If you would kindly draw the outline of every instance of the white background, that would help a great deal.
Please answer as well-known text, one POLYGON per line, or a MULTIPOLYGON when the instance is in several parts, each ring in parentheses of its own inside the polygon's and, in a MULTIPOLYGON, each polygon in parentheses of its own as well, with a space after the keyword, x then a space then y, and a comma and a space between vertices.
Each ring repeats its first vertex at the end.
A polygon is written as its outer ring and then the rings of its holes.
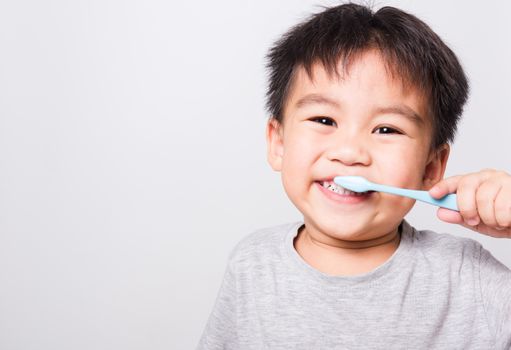
MULTIPOLYGON (((192 1, 179 3, 168 1, 49 1, 0 1, 0 349, 194 349, 214 303, 229 252, 241 238, 257 228, 301 219, 284 194, 279 177, 266 163, 264 138, 266 77, 264 56, 274 40, 292 25, 333 1, 192 1)), ((448 176, 491 167, 511 171, 510 145, 511 58, 509 6, 505 1, 377 1, 374 6, 396 5, 426 21, 458 55, 471 82, 471 93, 447 169, 448 176)), ((437 221, 433 207, 418 203, 407 219, 415 226, 477 239, 506 265, 511 266, 511 240, 483 237, 465 229, 437 221)))

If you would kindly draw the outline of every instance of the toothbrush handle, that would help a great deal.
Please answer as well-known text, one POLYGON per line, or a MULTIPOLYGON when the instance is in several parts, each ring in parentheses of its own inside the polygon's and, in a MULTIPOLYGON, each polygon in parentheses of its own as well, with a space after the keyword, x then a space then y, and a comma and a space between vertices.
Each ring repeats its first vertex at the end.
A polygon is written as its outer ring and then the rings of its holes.
POLYGON ((379 191, 403 196, 415 199, 424 202, 442 207, 453 210, 458 211, 456 194, 449 194, 439 199, 436 199, 429 195, 428 191, 413 190, 397 188, 389 186, 381 185, 377 185, 375 190, 379 191))
POLYGON ((417 191, 423 193, 419 193, 416 199, 424 202, 429 203, 445 208, 452 210, 459 211, 457 204, 457 199, 456 194, 452 193, 445 196, 439 199, 436 199, 429 195, 430 194, 426 191, 417 191))

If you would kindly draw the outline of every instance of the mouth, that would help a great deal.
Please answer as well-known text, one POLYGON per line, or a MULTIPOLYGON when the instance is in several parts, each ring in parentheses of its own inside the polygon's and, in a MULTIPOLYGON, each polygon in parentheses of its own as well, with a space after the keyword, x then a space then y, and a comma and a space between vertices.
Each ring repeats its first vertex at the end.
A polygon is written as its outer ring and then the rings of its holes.
POLYGON ((358 203, 363 202, 369 198, 374 191, 360 192, 354 192, 342 187, 335 183, 331 180, 322 180, 320 181, 316 181, 316 184, 320 187, 321 191, 329 198, 337 202, 350 203, 358 203))
POLYGON ((375 191, 358 192, 354 192, 347 189, 337 184, 330 180, 326 180, 324 181, 318 181, 319 184, 324 188, 332 192, 343 195, 347 195, 362 196, 369 193, 375 191))

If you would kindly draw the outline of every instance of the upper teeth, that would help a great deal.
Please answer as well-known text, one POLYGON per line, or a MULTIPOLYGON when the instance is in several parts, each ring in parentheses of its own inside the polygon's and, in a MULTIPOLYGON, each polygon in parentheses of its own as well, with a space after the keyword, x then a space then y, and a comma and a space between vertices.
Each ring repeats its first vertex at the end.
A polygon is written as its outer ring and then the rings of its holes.
POLYGON ((320 184, 322 184, 322 186, 333 192, 340 194, 357 195, 361 195, 364 193, 359 193, 348 190, 330 181, 324 181, 320 184))

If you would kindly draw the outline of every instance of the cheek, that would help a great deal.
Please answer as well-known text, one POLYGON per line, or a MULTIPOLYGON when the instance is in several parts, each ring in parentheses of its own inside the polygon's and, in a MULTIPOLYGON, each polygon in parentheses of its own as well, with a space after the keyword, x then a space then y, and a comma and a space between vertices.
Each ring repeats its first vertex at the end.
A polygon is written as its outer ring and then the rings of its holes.
POLYGON ((289 197, 294 202, 305 195, 309 188, 312 170, 320 152, 316 146, 307 135, 289 135, 285 143, 281 175, 284 188, 289 197))
POLYGON ((311 166, 318 152, 318 149, 307 135, 300 134, 296 135, 293 135, 287 138, 284 147, 283 167, 288 170, 295 171, 301 171, 303 174, 308 173, 311 166))
POLYGON ((381 154, 378 161, 379 165, 378 168, 383 177, 386 184, 399 187, 412 188, 410 189, 417 188, 421 184, 424 168, 423 155, 419 152, 410 149, 406 150, 400 150, 396 153, 388 152, 381 154), (394 155, 399 153, 399 156, 394 155))
POLYGON ((294 148, 286 153, 283 159, 283 164, 281 174, 284 187, 289 196, 291 197, 298 192, 301 192, 309 178, 311 163, 306 160, 310 158, 304 153, 308 151, 305 148, 302 153, 299 148, 294 148))

